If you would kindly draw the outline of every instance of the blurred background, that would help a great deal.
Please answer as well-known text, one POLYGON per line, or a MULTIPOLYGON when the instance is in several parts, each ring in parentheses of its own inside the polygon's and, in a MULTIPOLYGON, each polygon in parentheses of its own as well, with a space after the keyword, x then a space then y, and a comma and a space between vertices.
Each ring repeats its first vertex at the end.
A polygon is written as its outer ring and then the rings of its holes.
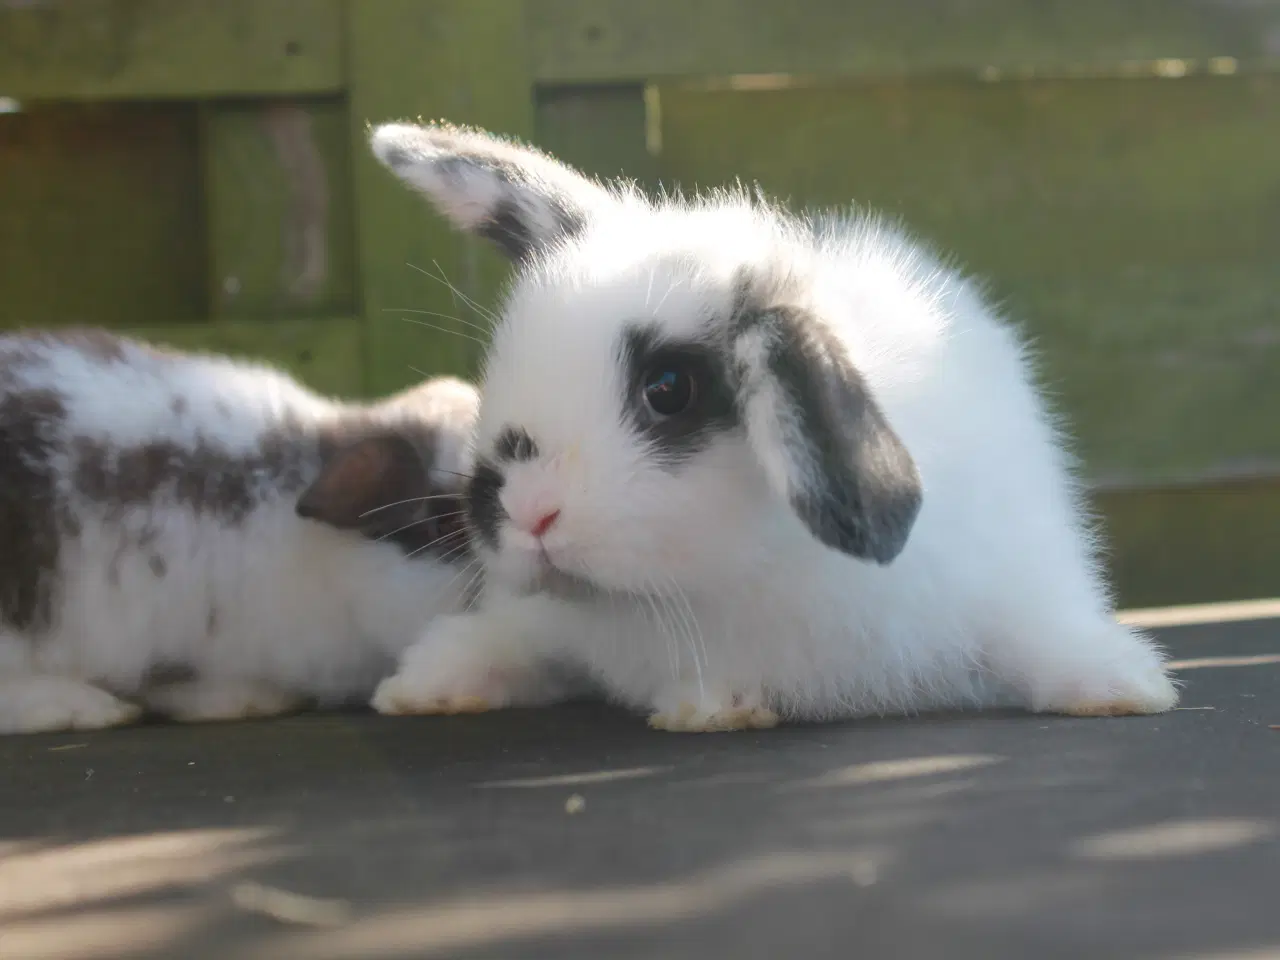
POLYGON ((0 326, 103 325, 176 345, 268 358, 322 391, 349 396, 383 394, 436 371, 473 372, 480 344, 404 320, 418 318, 467 336, 482 319, 449 285, 492 307, 506 270, 494 254, 455 235, 369 157, 366 124, 417 116, 475 124, 530 140, 592 173, 695 188, 751 180, 794 205, 861 204, 904 219, 915 233, 985 280, 991 294, 1039 343, 1044 386, 1071 423, 1106 533, 1121 603, 1132 608, 1280 594, 1280 316, 1280 1, 1243 0, 0 0, 0 326))

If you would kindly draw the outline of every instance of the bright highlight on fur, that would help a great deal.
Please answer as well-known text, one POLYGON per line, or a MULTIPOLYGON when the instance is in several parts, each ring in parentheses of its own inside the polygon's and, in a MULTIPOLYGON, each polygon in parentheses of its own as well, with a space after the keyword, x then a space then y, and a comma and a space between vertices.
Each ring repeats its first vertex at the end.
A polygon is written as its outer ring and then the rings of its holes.
POLYGON ((373 131, 372 150, 459 228, 493 241, 517 267, 487 357, 469 509, 488 583, 477 612, 438 619, 374 696, 375 707, 387 713, 425 713, 546 702, 566 693, 547 665, 569 666, 666 730, 712 730, 1014 700, 1036 710, 1088 715, 1160 712, 1178 700, 1161 653, 1148 637, 1115 621, 1068 454, 1036 390, 1025 345, 968 281, 890 225, 856 213, 797 216, 738 192, 648 200, 628 184, 597 184, 540 152, 477 130, 391 123, 373 131))

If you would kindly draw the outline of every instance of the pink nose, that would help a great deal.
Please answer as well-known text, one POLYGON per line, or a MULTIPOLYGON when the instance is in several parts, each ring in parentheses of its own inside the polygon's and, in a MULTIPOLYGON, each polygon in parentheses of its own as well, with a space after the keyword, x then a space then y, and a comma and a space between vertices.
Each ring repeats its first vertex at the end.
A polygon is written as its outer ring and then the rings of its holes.
POLYGON ((537 519, 530 529, 530 533, 535 537, 541 538, 554 524, 560 516, 560 510, 557 509, 546 513, 537 519))

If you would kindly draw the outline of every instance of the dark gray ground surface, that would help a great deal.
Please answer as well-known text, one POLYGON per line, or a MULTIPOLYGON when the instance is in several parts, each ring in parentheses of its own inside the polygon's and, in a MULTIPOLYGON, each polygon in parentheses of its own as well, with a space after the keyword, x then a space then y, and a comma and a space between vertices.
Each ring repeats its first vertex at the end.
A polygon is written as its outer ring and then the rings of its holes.
POLYGON ((104 734, 0 739, 0 955, 4 960, 143 957, 378 958, 855 958, 1258 958, 1280 954, 1280 762, 1280 658, 1280 620, 1174 628, 1162 634, 1185 665, 1185 709, 1162 717, 1095 720, 1005 714, 946 716, 709 736, 652 733, 637 719, 590 706, 465 718, 396 720, 354 714, 192 728, 147 727, 104 734), (268 916, 249 908, 249 880, 340 904, 303 904, 315 917, 268 916), (584 797, 585 810, 565 812, 572 794, 584 797))

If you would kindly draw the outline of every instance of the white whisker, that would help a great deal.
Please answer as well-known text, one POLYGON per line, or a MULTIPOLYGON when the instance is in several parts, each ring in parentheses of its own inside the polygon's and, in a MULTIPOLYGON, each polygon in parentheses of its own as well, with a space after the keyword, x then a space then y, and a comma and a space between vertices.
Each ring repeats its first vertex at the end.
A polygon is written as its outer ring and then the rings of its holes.
POLYGON ((359 515, 360 519, 389 508, 406 504, 439 499, 458 499, 463 495, 459 494, 439 494, 420 497, 410 498, 385 504, 371 509, 359 515))
POLYGON ((654 628, 659 632, 667 646, 669 663, 673 665, 673 676, 678 679, 678 662, 673 653, 677 648, 677 641, 659 607, 657 601, 658 594, 650 588, 650 582, 647 577, 640 594, 646 604, 653 615, 654 621, 654 628))
POLYGON ((407 317, 400 318, 406 322, 421 326, 437 331, 467 339, 483 346, 487 346, 487 342, 481 339, 459 331, 449 329, 439 325, 433 324, 407 317))
POLYGON ((666 579, 674 590, 677 598, 681 601, 686 612, 692 635, 691 645, 695 646, 701 655, 701 664, 695 653, 695 667, 700 694, 705 695, 703 676, 704 669, 709 665, 706 645, 704 636, 692 605, 684 591, 674 577, 668 576, 666 579))
POLYGON ((486 334, 491 333, 490 328, 453 315, 420 309, 414 308, 391 308, 384 308, 384 312, 399 312, 430 316, 453 321, 486 334))
POLYGON ((454 530, 437 538, 407 554, 406 557, 410 558, 421 552, 444 543, 461 535, 466 535, 466 530, 454 530))
POLYGON ((396 529, 375 538, 375 542, 380 542, 399 533, 419 525, 429 522, 431 518, 429 515, 424 517, 414 520, 396 529))
POLYGON ((454 531, 435 540, 406 554, 406 559, 411 558, 462 533, 462 539, 458 544, 435 559, 444 561, 451 556, 470 547, 470 541, 469 532, 465 530, 454 531))
POLYGON ((659 312, 666 300, 675 289, 680 286, 682 281, 677 280, 672 283, 657 305, 653 308, 653 314, 659 312))
POLYGON ((433 258, 432 262, 439 275, 438 279, 455 295, 466 305, 493 323, 497 323, 497 317, 493 312, 482 306, 468 295, 464 293, 449 280, 438 260, 433 258))
POLYGON ((659 583, 653 581, 652 588, 658 601, 668 616, 674 628, 678 628, 676 668, 674 679, 678 680, 683 675, 682 660, 679 654, 679 648, 682 644, 694 660, 696 666, 696 649, 693 644, 693 638, 691 630, 686 620, 659 583))
POLYGON ((660 629, 659 618, 654 607, 654 602, 651 596, 650 583, 647 577, 642 584, 639 592, 631 594, 638 599, 643 600, 653 614, 652 622, 644 609, 638 611, 645 623, 651 625, 654 630, 663 636, 667 649, 668 659, 670 665, 672 657, 671 639, 664 630, 660 629))
MULTIPOLYGON (((681 675, 680 646, 681 638, 677 637, 674 632, 665 632, 668 659, 672 682, 678 682, 681 675)), ((672 612, 666 603, 666 599, 652 581, 647 580, 645 585, 646 595, 652 589, 655 597, 660 601, 663 607, 668 613, 672 612)))
MULTIPOLYGON (((446 583, 444 590, 448 590, 462 576, 479 564, 482 564, 478 557, 473 557, 446 583)), ((463 591, 465 595, 467 588, 474 579, 474 576, 467 584, 463 591)))
POLYGON ((490 311, 465 294, 448 280, 438 261, 432 260, 433 264, 439 272, 439 277, 424 268, 411 263, 405 263, 410 268, 445 286, 455 296, 465 304, 486 319, 492 324, 497 322, 497 317, 490 311))
MULTIPOLYGON (((463 591, 465 595, 471 593, 473 588, 478 580, 482 580, 484 572, 483 564, 477 561, 472 562, 477 567, 476 571, 467 582, 463 591)), ((463 612, 468 614, 472 611, 481 598, 481 591, 476 591, 471 597, 466 606, 463 612)))

